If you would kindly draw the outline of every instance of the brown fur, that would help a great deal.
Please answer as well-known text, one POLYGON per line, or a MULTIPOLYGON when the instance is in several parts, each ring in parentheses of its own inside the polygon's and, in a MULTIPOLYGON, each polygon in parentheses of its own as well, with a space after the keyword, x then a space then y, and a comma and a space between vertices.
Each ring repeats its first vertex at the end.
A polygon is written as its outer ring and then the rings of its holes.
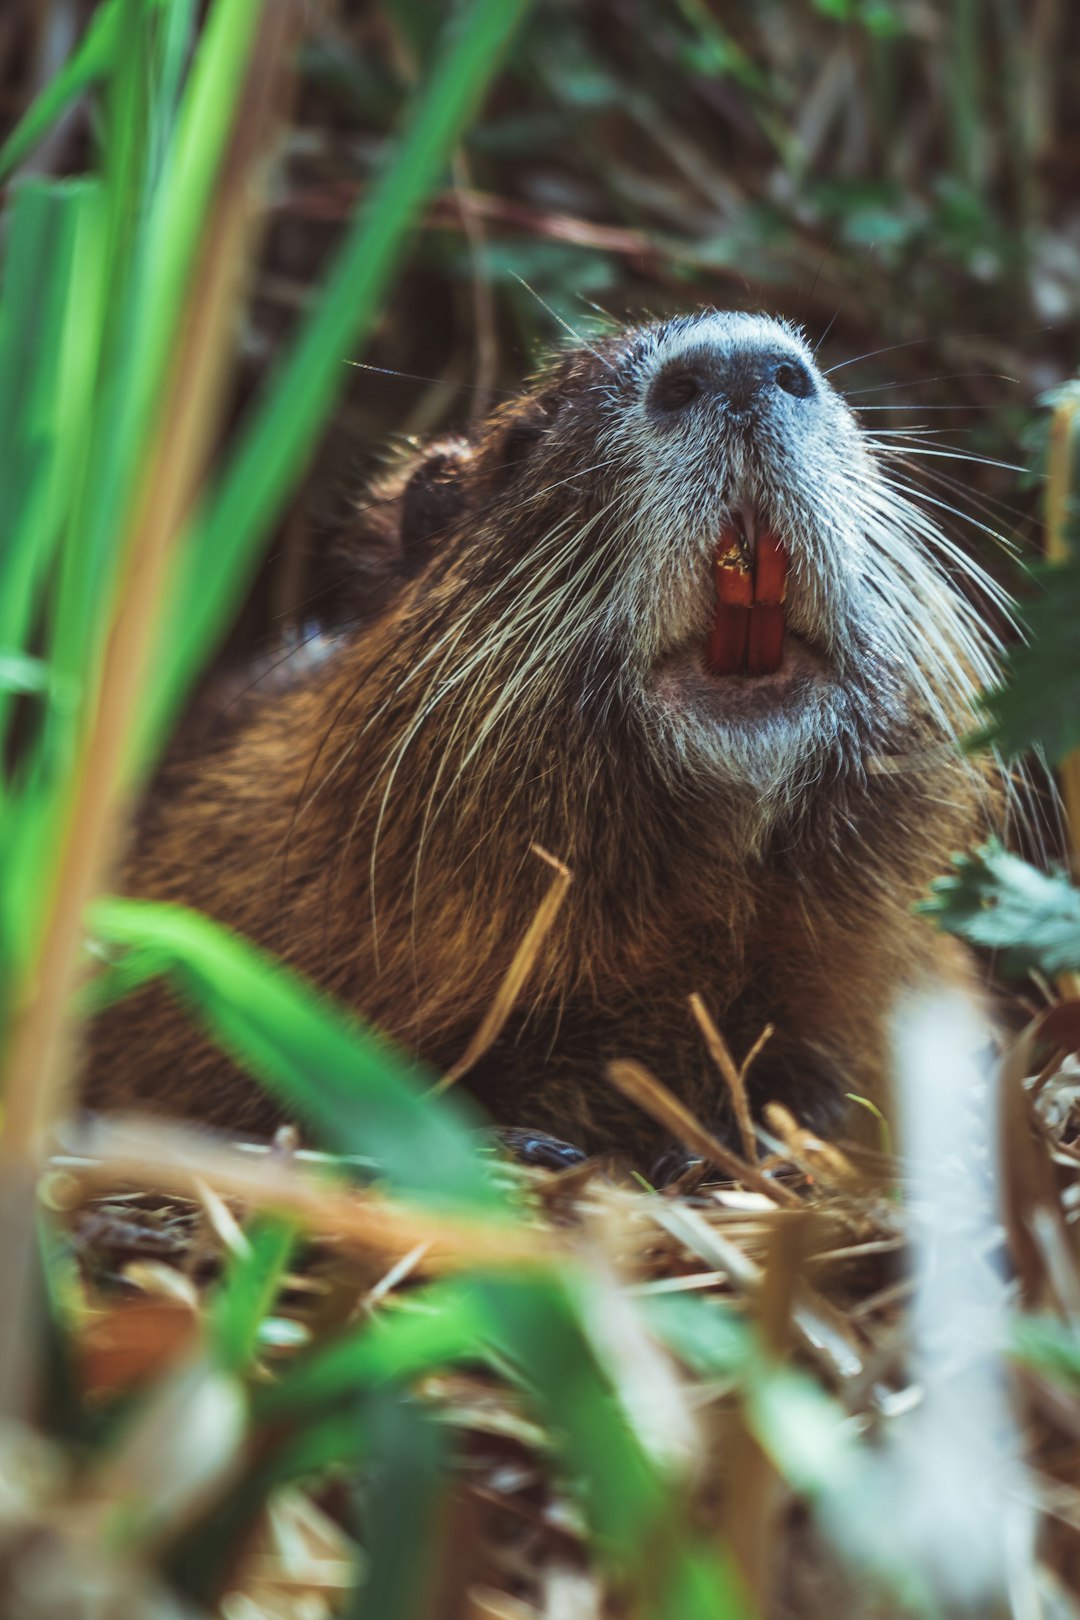
MULTIPOLYGON (((847 1091, 881 1097, 888 1065, 889 1018, 899 992, 939 978, 944 962, 938 937, 910 908, 985 814, 985 793, 969 765, 939 749, 925 765, 888 769, 891 738, 872 745, 882 767, 821 783, 749 853, 731 834, 732 820, 753 808, 703 782, 673 792, 659 779, 634 728, 612 704, 595 713, 572 695, 515 713, 456 774, 512 664, 495 657, 462 687, 463 703, 437 706, 392 772, 393 757, 428 683, 408 676, 449 623, 489 588, 500 613, 499 581, 568 498, 557 486, 596 455, 582 435, 597 363, 577 353, 532 392, 499 411, 472 444, 449 443, 412 461, 358 520, 356 546, 402 538, 401 585, 390 609, 301 676, 259 685, 165 767, 148 800, 122 886, 130 893, 193 904, 282 956, 438 1071, 458 1059, 490 1002, 552 876, 530 847, 538 842, 572 869, 570 894, 504 1035, 466 1083, 500 1123, 548 1130, 591 1149, 622 1146, 648 1165, 662 1146, 655 1128, 607 1084, 604 1065, 617 1056, 643 1060, 715 1127, 726 1129, 727 1101, 686 1001, 697 990, 739 1058, 769 1022, 777 1029, 752 1074, 756 1104, 776 1097, 817 1128, 837 1128, 847 1091), (553 492, 531 508, 521 498, 541 480, 553 492), (561 430, 567 398, 581 409, 561 430), (542 440, 540 472, 529 460, 542 440)), ((246 1130, 271 1127, 279 1112, 262 1091, 201 1040, 166 992, 154 988, 98 1021, 86 1094, 96 1106, 146 1102, 246 1130)))

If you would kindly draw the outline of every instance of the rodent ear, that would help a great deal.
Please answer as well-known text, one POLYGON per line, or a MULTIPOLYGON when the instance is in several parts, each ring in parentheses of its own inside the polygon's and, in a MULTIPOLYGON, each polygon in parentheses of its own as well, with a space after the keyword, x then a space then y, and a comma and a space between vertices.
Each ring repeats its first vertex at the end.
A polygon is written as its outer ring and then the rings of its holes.
POLYGON ((510 421, 497 447, 496 462, 499 469, 511 477, 529 457, 530 453, 551 425, 554 413, 554 403, 550 398, 542 396, 532 401, 524 410, 510 421))
POLYGON ((400 537, 403 559, 408 572, 415 572, 423 567, 444 533, 452 527, 467 505, 467 493, 462 475, 473 457, 474 449, 466 440, 456 438, 441 441, 433 445, 409 478, 401 497, 400 537))

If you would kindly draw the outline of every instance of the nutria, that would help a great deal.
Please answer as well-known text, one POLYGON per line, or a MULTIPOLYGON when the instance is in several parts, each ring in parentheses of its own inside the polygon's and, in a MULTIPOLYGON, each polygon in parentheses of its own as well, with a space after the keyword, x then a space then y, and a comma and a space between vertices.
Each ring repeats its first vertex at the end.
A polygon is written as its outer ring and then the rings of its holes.
MULTIPOLYGON (((776 1028, 750 1076, 755 1107, 775 1097, 816 1130, 836 1131, 851 1093, 882 1096, 891 1010, 901 992, 940 975, 943 944, 911 905, 995 809, 987 770, 957 746, 972 722, 974 694, 993 672, 995 641, 953 578, 960 559, 920 508, 907 499, 795 328, 759 315, 708 312, 624 331, 567 352, 474 433, 420 450, 366 500, 348 539, 356 554, 396 547, 399 584, 375 623, 334 636, 319 659, 288 660, 168 763, 148 798, 122 884, 129 893, 188 902, 273 949, 440 1072, 462 1056, 552 878, 537 844, 571 868, 569 896, 500 1038, 465 1081, 495 1121, 653 1160, 659 1133, 604 1077, 612 1058, 640 1059, 722 1132, 729 1102, 687 1004, 695 990, 740 1056, 770 1022, 776 1028)), ((88 1087, 93 1103, 148 1100, 245 1130, 269 1126, 278 1114, 262 1091, 207 1045, 159 990, 112 1010, 97 1028, 88 1087)))

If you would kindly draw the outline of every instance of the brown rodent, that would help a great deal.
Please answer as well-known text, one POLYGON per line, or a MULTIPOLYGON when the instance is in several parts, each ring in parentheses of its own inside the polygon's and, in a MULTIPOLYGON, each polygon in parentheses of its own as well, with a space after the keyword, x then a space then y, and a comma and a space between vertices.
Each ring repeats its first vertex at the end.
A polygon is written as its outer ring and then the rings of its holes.
MULTIPOLYGON (((899 996, 941 972, 941 942, 910 907, 994 808, 985 768, 960 753, 976 690, 993 670, 994 641, 952 578, 957 556, 905 496, 796 331, 762 316, 707 312, 610 336, 562 355, 529 391, 497 410, 475 435, 418 452, 357 516, 354 546, 399 546, 401 585, 376 623, 332 639, 321 659, 291 660, 229 709, 215 735, 172 758, 151 792, 122 884, 128 892, 193 904, 280 954, 439 1071, 457 1061, 487 1009, 552 877, 533 845, 555 854, 573 873, 568 897, 501 1037, 465 1082, 498 1122, 564 1137, 588 1150, 617 1146, 648 1164, 663 1145, 656 1127, 611 1088, 604 1071, 614 1057, 642 1060, 717 1130, 728 1128, 728 1099, 687 1004, 696 990, 740 1057, 769 1022, 776 1028, 750 1075, 755 1106, 776 1097, 817 1130, 836 1130, 851 1092, 880 1098, 888 1065, 889 1023, 899 996), (772 547, 787 563, 781 654, 726 666, 716 560, 733 539, 748 564, 772 547)), ((264 1092, 204 1043, 163 991, 149 991, 105 1015, 95 1034, 87 1093, 94 1105, 148 1101, 240 1129, 264 1129, 278 1116, 264 1092)))

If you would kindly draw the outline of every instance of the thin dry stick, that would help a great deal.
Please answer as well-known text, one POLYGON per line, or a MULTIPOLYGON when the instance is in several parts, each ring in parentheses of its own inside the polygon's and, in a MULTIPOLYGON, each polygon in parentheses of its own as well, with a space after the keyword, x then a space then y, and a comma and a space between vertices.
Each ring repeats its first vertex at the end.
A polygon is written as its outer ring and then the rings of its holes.
POLYGON ((536 844, 531 850, 554 869, 556 876, 548 892, 541 902, 517 950, 490 1006, 462 1056, 443 1076, 432 1089, 434 1093, 442 1093, 468 1072, 495 1042, 505 1025, 564 901, 571 881, 571 873, 563 863, 536 844))
POLYGON ((747 1076, 762 1051, 775 1032, 775 1026, 770 1023, 764 1026, 761 1032, 750 1048, 739 1067, 739 1080, 744 1089, 747 1076))
POLYGON ((802 1201, 786 1187, 770 1179, 726 1147, 702 1125, 688 1107, 673 1094, 642 1064, 629 1060, 618 1060, 608 1065, 607 1076, 623 1095, 639 1106, 687 1147, 714 1165, 732 1180, 758 1192, 775 1203, 790 1208, 803 1208, 802 1201))
POLYGON ((328 1182, 325 1172, 310 1172, 266 1154, 253 1157, 191 1128, 155 1120, 99 1119, 50 1162, 54 1173, 73 1182, 81 1197, 141 1188, 201 1200, 209 1187, 218 1198, 240 1201, 247 1209, 269 1209, 295 1218, 313 1235, 330 1238, 338 1247, 390 1256, 394 1262, 411 1255, 418 1270, 426 1271, 474 1267, 549 1263, 560 1252, 557 1243, 535 1229, 485 1216, 474 1219, 424 1208, 328 1182))
MULTIPOLYGON (((744 1075, 750 1059, 741 1068, 737 1067, 725 1039, 712 1019, 699 994, 695 992, 689 996, 689 1005, 702 1033, 711 1057, 728 1087, 742 1142, 744 1156, 750 1164, 756 1163, 758 1155, 755 1131, 744 1082, 744 1075)), ((755 1055, 764 1041, 760 1038, 751 1055, 755 1055)))

